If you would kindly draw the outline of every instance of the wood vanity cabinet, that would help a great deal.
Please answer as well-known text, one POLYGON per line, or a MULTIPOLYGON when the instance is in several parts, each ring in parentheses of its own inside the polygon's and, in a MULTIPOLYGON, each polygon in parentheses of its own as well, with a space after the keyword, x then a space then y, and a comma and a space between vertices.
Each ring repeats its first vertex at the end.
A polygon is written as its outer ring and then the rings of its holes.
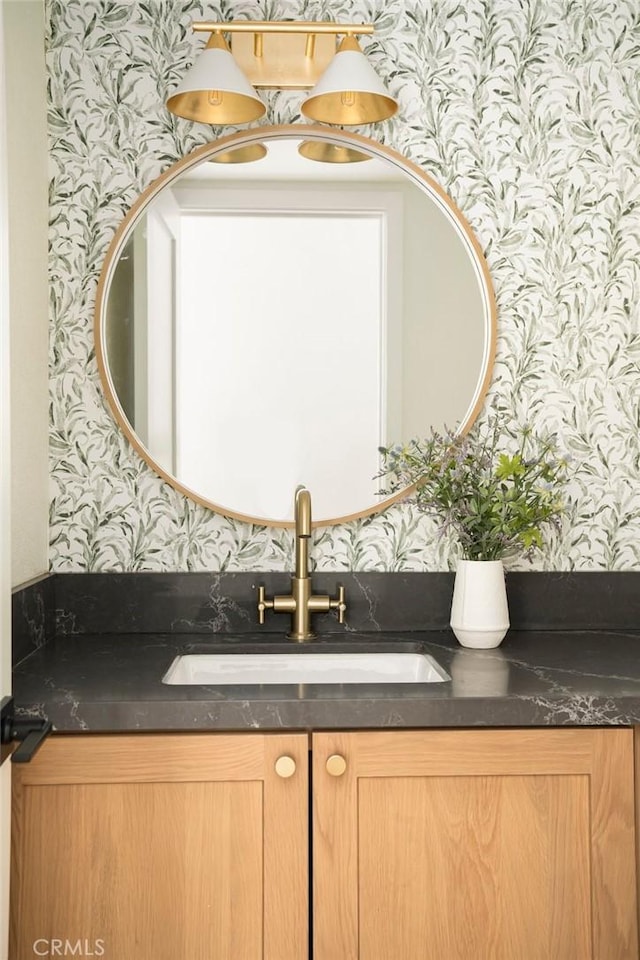
POLYGON ((633 732, 628 729, 558 729, 394 731, 316 734, 314 738, 314 960, 637 960, 633 732), (332 777, 326 770, 328 758, 336 754, 347 761, 343 775, 332 777))
MULTIPOLYGON (((10 960, 34 960, 35 955, 101 956, 108 960, 300 960, 308 955, 308 735, 253 734, 99 735, 51 736, 30 763, 13 767, 14 808, 13 813, 10 944, 10 960), (292 776, 279 776, 274 770, 281 757, 288 757, 297 766, 292 776)), ((291 772, 291 762, 285 763, 283 773, 291 772)))
MULTIPOLYGON (((631 729, 552 728, 548 729, 327 732, 312 734, 313 960, 637 960, 633 740, 631 729)), ((11 960, 33 960, 36 938, 102 941, 105 960, 308 960, 308 735, 246 733, 51 737, 31 763, 15 769, 11 960)))

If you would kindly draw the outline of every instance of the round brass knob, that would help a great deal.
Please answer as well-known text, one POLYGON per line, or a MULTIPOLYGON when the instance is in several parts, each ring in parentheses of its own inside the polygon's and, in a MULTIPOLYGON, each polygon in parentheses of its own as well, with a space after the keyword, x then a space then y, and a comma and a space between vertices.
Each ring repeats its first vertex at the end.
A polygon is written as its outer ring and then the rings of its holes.
POLYGON ((296 762, 292 757, 284 755, 277 759, 275 766, 275 770, 278 775, 283 778, 289 778, 296 772, 296 762))
POLYGON ((346 770, 346 761, 344 757, 338 754, 334 754, 329 757, 326 762, 326 769, 329 774, 336 777, 343 775, 346 770))

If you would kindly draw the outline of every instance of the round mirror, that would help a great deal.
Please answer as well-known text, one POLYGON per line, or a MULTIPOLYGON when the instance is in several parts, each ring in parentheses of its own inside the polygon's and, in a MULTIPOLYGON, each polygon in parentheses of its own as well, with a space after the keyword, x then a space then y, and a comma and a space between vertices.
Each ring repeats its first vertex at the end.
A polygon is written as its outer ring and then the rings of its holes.
POLYGON ((291 525, 294 489, 302 483, 312 492, 316 525, 342 522, 376 512, 399 498, 378 497, 379 447, 427 434, 431 428, 454 427, 464 433, 478 414, 491 376, 496 336, 495 303, 486 261, 467 223, 441 188, 414 165, 391 150, 358 135, 316 126, 260 127, 207 144, 173 166, 140 196, 113 239, 102 271, 96 305, 96 347, 101 380, 114 415, 136 450, 159 474, 182 493, 223 514, 268 525, 291 525))

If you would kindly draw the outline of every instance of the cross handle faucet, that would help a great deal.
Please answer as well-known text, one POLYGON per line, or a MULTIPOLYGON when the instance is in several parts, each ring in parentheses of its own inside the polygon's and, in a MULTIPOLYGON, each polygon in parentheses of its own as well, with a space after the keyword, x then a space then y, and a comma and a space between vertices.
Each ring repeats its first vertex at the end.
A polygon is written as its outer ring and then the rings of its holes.
POLYGON ((294 505, 295 527, 295 571, 291 579, 291 591, 289 595, 266 598, 264 585, 259 585, 258 611, 260 624, 265 624, 265 610, 271 609, 276 613, 287 613, 291 615, 291 629, 287 637, 300 642, 314 638, 315 634, 311 628, 311 613, 326 612, 333 609, 338 610, 338 622, 343 624, 346 607, 344 586, 339 586, 337 598, 332 598, 327 595, 313 594, 311 579, 309 572, 309 546, 312 528, 310 491, 305 487, 300 485, 296 490, 294 505))

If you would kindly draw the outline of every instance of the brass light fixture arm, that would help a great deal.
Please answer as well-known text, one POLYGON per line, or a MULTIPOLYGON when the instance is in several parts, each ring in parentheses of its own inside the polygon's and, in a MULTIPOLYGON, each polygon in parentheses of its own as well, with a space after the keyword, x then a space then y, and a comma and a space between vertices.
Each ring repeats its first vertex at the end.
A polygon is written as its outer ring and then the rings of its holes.
MULTIPOLYGON (((206 49, 215 48, 230 51, 245 80, 256 89, 314 89, 338 53, 347 50, 363 55, 355 37, 371 35, 376 31, 372 23, 343 23, 335 21, 268 21, 243 19, 225 21, 213 20, 191 21, 193 32, 210 34, 206 49)), ((221 117, 208 110, 195 97, 190 100, 171 103, 172 97, 168 101, 169 109, 181 116, 206 122, 221 122, 221 117)), ((361 96, 380 97, 380 82, 374 72, 372 81, 366 69, 362 80, 362 60, 358 69, 351 64, 347 72, 352 76, 354 68, 364 89, 358 91, 361 96)), ((199 72, 193 66, 188 76, 199 80, 223 77, 231 84, 230 74, 224 76, 219 56, 217 68, 213 68, 214 58, 209 57, 209 67, 199 72)), ((212 81, 208 87, 188 88, 184 82, 178 89, 181 95, 190 93, 199 94, 206 89, 218 89, 212 81)), ((364 117, 371 115, 374 121, 386 117, 386 112, 380 118, 369 103, 365 108, 364 117)), ((355 120, 341 118, 335 122, 355 123, 371 121, 361 118, 359 112, 355 120)), ((250 114, 239 122, 257 119, 250 114)), ((239 91, 234 87, 227 94, 239 91)), ((250 96, 242 86, 245 96, 250 96)))
POLYGON ((333 22, 311 21, 265 21, 240 20, 236 21, 195 21, 190 25, 195 32, 210 32, 245 33, 259 34, 272 33, 286 34, 285 33, 318 35, 319 34, 344 35, 372 35, 375 29, 373 24, 349 24, 333 22))
POLYGON ((354 43, 356 35, 370 35, 374 33, 374 24, 364 24, 312 21, 260 21, 246 20, 212 21, 192 21, 192 31, 211 34, 207 46, 217 46, 215 39, 224 44, 223 34, 227 34, 233 57, 250 83, 257 89, 312 89, 335 55, 337 39, 340 35, 354 43))

